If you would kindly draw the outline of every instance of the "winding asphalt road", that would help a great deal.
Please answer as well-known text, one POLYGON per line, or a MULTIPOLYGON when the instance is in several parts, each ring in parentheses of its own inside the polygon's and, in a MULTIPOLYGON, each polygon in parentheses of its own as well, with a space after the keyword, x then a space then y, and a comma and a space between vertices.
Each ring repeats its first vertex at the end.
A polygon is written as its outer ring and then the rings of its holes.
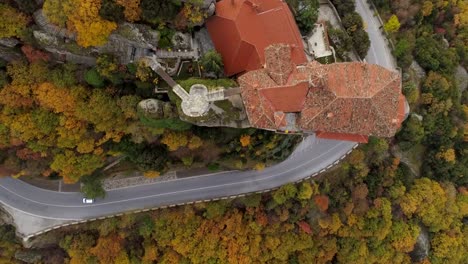
MULTIPOLYGON (((271 189, 287 183, 297 181, 321 172, 335 163, 352 150, 356 144, 352 142, 317 139, 313 135, 304 139, 289 158, 281 163, 261 171, 254 171, 242 172, 238 171, 203 175, 147 185, 131 187, 108 191, 106 198, 97 200, 94 204, 86 205, 81 203, 82 193, 64 193, 44 190, 12 178, 0 178, 0 203, 30 215, 45 219, 68 220, 80 220, 94 218, 134 210, 208 199, 223 197, 271 189)), ((380 32, 373 16, 364 0, 357 0, 357 10, 368 24, 368 29, 371 40, 371 50, 366 58, 368 63, 374 63, 391 69, 395 68, 391 55, 380 32)))

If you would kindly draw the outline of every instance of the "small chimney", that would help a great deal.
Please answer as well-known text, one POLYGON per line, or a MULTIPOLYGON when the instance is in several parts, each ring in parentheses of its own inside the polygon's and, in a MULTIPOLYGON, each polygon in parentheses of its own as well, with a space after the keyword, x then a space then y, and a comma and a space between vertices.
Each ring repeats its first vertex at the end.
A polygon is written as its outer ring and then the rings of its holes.
POLYGON ((246 0, 245 3, 252 7, 257 13, 260 12, 260 5, 256 3, 254 2, 256 1, 250 0, 246 0))

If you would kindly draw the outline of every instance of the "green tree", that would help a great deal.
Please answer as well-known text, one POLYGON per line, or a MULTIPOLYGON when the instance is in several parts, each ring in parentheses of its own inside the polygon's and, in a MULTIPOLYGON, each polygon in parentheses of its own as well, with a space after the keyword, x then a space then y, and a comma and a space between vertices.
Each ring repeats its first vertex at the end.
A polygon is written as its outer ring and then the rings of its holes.
POLYGON ((142 0, 141 3, 142 16, 143 20, 144 20, 153 24, 157 24, 162 23, 169 21, 173 21, 181 8, 181 2, 176 0, 142 0))
POLYGON ((398 63, 398 65, 405 69, 409 67, 412 63, 413 59, 412 53, 414 48, 414 42, 412 43, 405 37, 399 38, 395 46, 394 55, 396 56, 398 63))
POLYGON ((85 196, 85 197, 90 198, 104 198, 106 193, 102 185, 102 174, 98 173, 94 173, 91 175, 89 175, 81 178, 81 183, 83 184, 81 188, 81 190, 85 196))
POLYGON ((370 47, 370 40, 368 34, 362 29, 358 29, 351 35, 352 39, 353 45, 356 50, 356 51, 361 58, 365 58, 370 47))
POLYGON ((87 71, 86 72, 84 77, 86 82, 92 86, 98 88, 100 88, 104 86, 104 80, 95 68, 94 67, 87 71))
POLYGON ((403 123, 403 127, 401 130, 396 136, 399 142, 400 142, 400 146, 404 149, 408 149, 416 144, 422 143, 421 142, 425 135, 423 126, 422 121, 419 120, 418 117, 412 115, 403 123))
POLYGON ((103 0, 101 6, 99 10, 99 15, 103 18, 107 20, 119 23, 119 22, 123 22, 125 18, 124 15, 124 7, 116 3, 115 0, 103 0))
POLYGON ((206 219, 211 219, 222 216, 224 215, 227 209, 227 205, 226 202, 222 201, 218 201, 216 202, 210 202, 206 204, 206 210, 204 213, 204 217, 208 218, 206 219))
POLYGON ((155 227, 154 221, 153 220, 149 215, 145 215, 142 219, 138 221, 138 233, 145 238, 149 238, 151 235, 155 227))
POLYGON ((202 58, 201 59, 201 64, 203 68, 206 72, 210 72, 214 73, 218 78, 223 71, 223 63, 221 55, 214 50, 211 50, 204 54, 202 58))
POLYGON ((425 69, 429 71, 434 71, 442 73, 451 74, 453 73, 459 60, 455 50, 450 48, 446 50, 439 41, 435 37, 429 36, 422 36, 417 38, 414 52, 415 52, 415 57, 418 63, 425 69))
POLYGON ((345 15, 342 20, 343 27, 347 30, 348 33, 352 35, 353 33, 354 32, 358 30, 363 28, 363 22, 361 17, 358 13, 354 12, 352 12, 345 15))
POLYGON ((286 184, 279 188, 278 190, 274 191, 272 197, 276 204, 281 205, 283 204, 290 199, 295 197, 297 190, 296 186, 293 184, 286 184))
POLYGON ((303 0, 301 1, 297 1, 298 5, 299 6, 295 9, 297 10, 296 19, 298 26, 302 33, 306 34, 310 32, 314 26, 317 20, 318 16, 318 10, 319 4, 317 0, 303 0))

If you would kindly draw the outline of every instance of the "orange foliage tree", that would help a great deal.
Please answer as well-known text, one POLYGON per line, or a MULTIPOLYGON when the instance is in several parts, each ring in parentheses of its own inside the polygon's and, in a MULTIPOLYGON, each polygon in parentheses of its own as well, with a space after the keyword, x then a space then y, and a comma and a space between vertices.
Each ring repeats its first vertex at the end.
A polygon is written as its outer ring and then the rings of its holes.
POLYGON ((71 13, 68 19, 68 27, 77 33, 77 43, 81 46, 85 47, 94 46, 100 46, 105 44, 111 32, 117 28, 117 25, 113 22, 102 19, 99 15, 99 10, 101 6, 101 0, 77 0, 76 7, 73 13, 71 13))
POLYGON ((124 7, 125 8, 124 13, 126 20, 132 22, 140 20, 141 11, 140 6, 140 4, 141 0, 116 0, 116 3, 124 7))
POLYGON ((175 151, 181 147, 183 147, 187 146, 188 142, 188 138, 186 134, 182 132, 168 131, 166 132, 165 132, 161 141, 161 142, 167 146, 170 151, 175 151))
POLYGON ((90 249, 90 253, 94 255, 99 259, 100 263, 115 263, 121 252, 124 251, 122 238, 116 234, 112 234, 105 237, 100 237, 97 242, 96 246, 90 249))
POLYGON ((246 146, 250 145, 251 141, 251 139, 250 135, 242 135, 240 139, 240 142, 242 147, 246 147, 246 146))
POLYGON ((32 46, 28 45, 25 45, 21 47, 22 52, 24 53, 29 62, 35 62, 39 60, 48 61, 50 58, 49 54, 45 52, 38 50, 34 49, 32 46))

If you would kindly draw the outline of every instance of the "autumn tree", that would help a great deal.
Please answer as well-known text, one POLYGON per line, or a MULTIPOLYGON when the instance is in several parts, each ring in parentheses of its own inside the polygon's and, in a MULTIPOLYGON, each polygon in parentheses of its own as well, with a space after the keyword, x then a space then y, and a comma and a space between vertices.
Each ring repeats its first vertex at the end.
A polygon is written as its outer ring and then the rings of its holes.
POLYGON ((182 132, 170 131, 166 131, 163 136, 161 143, 165 144, 168 148, 171 151, 175 151, 181 147, 185 147, 189 143, 188 138, 186 133, 182 132))
POLYGON ((201 6, 202 2, 197 0, 190 0, 185 2, 181 10, 177 16, 175 24, 177 29, 182 30, 187 28, 187 27, 191 28, 196 25, 201 24, 207 16, 206 12, 201 6))
POLYGON ((103 164, 102 158, 98 156, 89 154, 79 155, 72 151, 67 150, 62 153, 56 155, 50 167, 57 172, 63 177, 65 182, 72 183, 76 182, 81 176, 88 175, 92 174, 96 169, 100 168, 103 164))
POLYGON ((140 6, 140 1, 142 0, 116 0, 116 3, 124 7, 124 14, 127 21, 134 22, 140 20, 141 11, 140 6))
POLYGON ((76 109, 76 116, 94 125, 95 132, 102 132, 106 133, 104 140, 97 145, 99 145, 110 139, 117 141, 124 135, 126 127, 126 120, 122 113, 122 109, 118 105, 116 101, 102 90, 98 89, 93 91, 88 100, 80 102, 76 109))
POLYGON ((101 0, 77 0, 74 11, 68 16, 68 27, 77 33, 77 43, 83 47, 96 46, 100 46, 105 44, 111 32, 117 28, 117 25, 113 22, 102 19, 99 15, 99 10, 101 6, 101 0))
POLYGON ((39 105, 56 113, 72 114, 76 107, 77 100, 69 90, 65 88, 61 88, 57 87, 51 83, 46 82, 41 84, 34 92, 39 104, 39 105))
POLYGON ((283 204, 290 199, 295 197, 297 192, 297 188, 296 187, 294 184, 286 184, 281 187, 273 193, 272 197, 276 204, 281 205, 283 204))
POLYGON ((111 234, 105 237, 100 237, 97 241, 96 246, 90 249, 90 253, 96 256, 101 263, 116 263, 116 260, 121 257, 120 254, 125 251, 123 247, 123 241, 121 237, 116 234, 111 234))
POLYGON ((95 238, 91 235, 85 232, 80 232, 82 233, 71 235, 67 235, 63 237, 59 244, 61 248, 65 250, 70 258, 70 264, 75 264, 86 263, 91 256, 92 256, 89 251, 90 247, 95 244, 95 238))
POLYGON ((468 243, 466 238, 468 234, 468 229, 465 224, 461 226, 457 226, 449 230, 442 232, 436 233, 431 240, 431 244, 433 251, 430 258, 432 262, 430 263, 465 263, 468 259, 468 255, 466 250, 468 247, 468 243))
POLYGON ((44 14, 50 22, 57 25, 61 27, 66 27, 69 16, 76 10, 77 1, 73 0, 45 0, 43 6, 43 10, 42 8, 44 14))
POLYGON ((453 196, 448 196, 446 190, 437 182, 424 177, 420 179, 416 179, 414 184, 410 190, 401 199, 400 205, 406 216, 410 217, 414 214, 421 219, 422 222, 433 232, 438 232, 441 230, 448 230, 457 216, 458 209, 453 196))
POLYGON ((194 150, 199 148, 203 145, 203 141, 200 137, 196 136, 192 136, 189 141, 188 146, 188 147, 190 150, 194 150))
POLYGON ((240 140, 241 145, 242 147, 246 147, 250 145, 251 143, 251 136, 249 135, 242 135, 239 140, 240 140))
POLYGON ((9 37, 19 37, 22 35, 23 31, 26 27, 28 19, 25 15, 17 11, 16 9, 5 4, 0 3, 0 17, 2 18, 0 21, 0 38, 9 37))
POLYGON ((104 77, 108 79, 110 79, 118 72, 119 64, 116 57, 110 54, 103 54, 99 55, 96 61, 96 68, 99 74, 104 77))

